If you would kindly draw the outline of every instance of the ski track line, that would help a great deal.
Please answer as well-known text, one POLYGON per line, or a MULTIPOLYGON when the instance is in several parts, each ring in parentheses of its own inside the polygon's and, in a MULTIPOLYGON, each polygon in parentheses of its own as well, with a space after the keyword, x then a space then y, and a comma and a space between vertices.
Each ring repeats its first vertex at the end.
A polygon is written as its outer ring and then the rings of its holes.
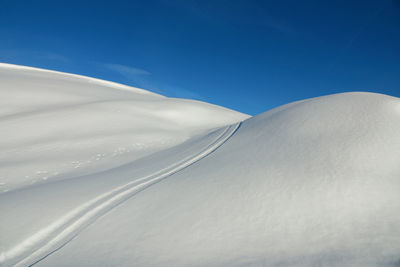
POLYGON ((217 149, 233 136, 240 126, 241 122, 229 126, 212 142, 197 154, 189 156, 175 163, 152 174, 134 180, 105 193, 79 206, 51 224, 32 235, 14 247, 0 254, 0 266, 32 266, 54 252, 61 248, 80 233, 84 229, 112 209, 136 194, 137 193, 181 170, 191 165, 205 157, 217 149))

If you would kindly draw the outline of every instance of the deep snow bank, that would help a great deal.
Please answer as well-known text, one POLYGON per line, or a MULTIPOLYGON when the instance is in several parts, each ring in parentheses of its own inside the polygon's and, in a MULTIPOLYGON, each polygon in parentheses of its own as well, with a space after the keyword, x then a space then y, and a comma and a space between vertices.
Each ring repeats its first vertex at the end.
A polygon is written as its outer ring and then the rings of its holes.
POLYGON ((326 96, 292 103, 245 120, 238 129, 234 126, 211 129, 245 119, 245 115, 200 102, 170 99, 142 90, 80 76, 0 64, 0 160, 1 182, 6 181, 5 189, 15 189, 0 194, 0 265, 39 261, 38 266, 292 266, 400 266, 400 102, 398 98, 368 93, 350 93, 326 96))
POLYGON ((312 99, 287 105, 246 120, 235 134, 220 148, 195 164, 146 189, 102 217, 63 248, 41 262, 43 266, 83 264, 93 266, 105 265, 172 266, 244 265, 285 266, 398 266, 400 257, 400 105, 399 99, 383 95, 364 93, 347 93, 312 99))
POLYGON ((190 138, 207 130, 236 122, 245 119, 247 115, 213 105, 197 101, 167 98, 144 90, 102 80, 76 75, 21 66, 0 63, 0 194, 5 191, 38 183, 44 183, 50 180, 62 179, 97 172, 121 165, 157 151, 179 144, 190 138))

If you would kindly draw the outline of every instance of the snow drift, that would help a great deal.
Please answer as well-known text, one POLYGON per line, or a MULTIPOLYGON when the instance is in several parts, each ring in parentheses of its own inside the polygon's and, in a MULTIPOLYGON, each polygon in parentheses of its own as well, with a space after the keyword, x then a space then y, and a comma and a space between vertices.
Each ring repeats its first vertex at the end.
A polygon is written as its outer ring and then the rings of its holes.
MULTIPOLYGON (((176 144, 142 155, 134 156, 132 160, 111 168, 95 170, 86 175, 50 180, 0 194, 0 211, 3 218, 0 222, 0 261, 3 265, 74 266, 247 266, 400 266, 400 255, 400 101, 396 98, 384 95, 368 93, 344 93, 296 102, 280 107, 233 125, 210 130, 210 125, 199 125, 195 134, 176 144)), ((223 110, 232 121, 244 120, 244 115, 223 110)), ((109 128, 98 124, 99 129, 109 128)))
POLYGON ((183 142, 193 136, 210 129, 233 123, 249 116, 200 101, 167 98, 148 91, 119 84, 82 76, 0 63, 0 191, 10 190, 34 183, 40 183, 48 179, 62 179, 108 169, 183 142))

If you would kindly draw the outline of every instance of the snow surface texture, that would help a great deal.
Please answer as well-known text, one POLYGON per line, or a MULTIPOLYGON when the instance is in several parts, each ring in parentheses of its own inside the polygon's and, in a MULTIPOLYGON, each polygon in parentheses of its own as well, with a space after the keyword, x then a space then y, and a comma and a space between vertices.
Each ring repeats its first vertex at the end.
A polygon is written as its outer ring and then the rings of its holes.
MULTIPOLYGON (((0 265, 81 266, 400 266, 400 100, 393 97, 369 93, 347 93, 316 98, 288 104, 233 125, 210 130, 214 125, 199 125, 191 136, 179 139, 178 143, 147 153, 134 152, 130 161, 123 160, 109 168, 99 165, 86 175, 77 176, 67 175, 62 179, 55 178, 0 194, 0 265)), ((244 115, 223 110, 226 120, 240 121, 244 115)), ((97 125, 96 130, 115 129, 106 125, 97 125)), ((204 106, 218 112, 219 108, 213 106, 204 106)), ((75 153, 84 153, 87 147, 83 147, 75 153)), ((18 77, 19 71, 7 69, 18 77)), ((172 136, 181 134, 178 129, 172 136)), ((38 161, 47 161, 39 156, 38 161)), ((145 95, 134 91, 129 93, 145 95)))
POLYGON ((198 101, 168 98, 140 89, 87 77, 33 68, 0 63, 0 192, 6 191, 51 179, 62 179, 109 169, 163 149, 176 145, 208 129, 230 124, 249 117, 243 114, 198 101))

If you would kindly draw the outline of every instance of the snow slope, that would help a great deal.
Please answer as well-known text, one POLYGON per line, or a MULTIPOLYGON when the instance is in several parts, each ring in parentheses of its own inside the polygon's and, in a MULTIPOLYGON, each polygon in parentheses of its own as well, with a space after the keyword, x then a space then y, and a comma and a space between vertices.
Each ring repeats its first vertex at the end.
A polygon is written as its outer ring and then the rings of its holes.
POLYGON ((49 179, 63 179, 109 169, 163 149, 176 145, 206 130, 233 123, 249 117, 240 113, 198 101, 168 98, 144 90, 102 80, 76 75, 1 63, 0 64, 0 192, 43 182, 49 179))
MULTIPOLYGON (((0 195, 0 265, 81 266, 400 266, 400 108, 400 100, 393 97, 369 93, 346 93, 327 96, 291 103, 235 124, 215 129, 205 130, 209 125, 198 127, 195 134, 176 144, 142 155, 124 164, 76 177, 66 175, 67 179, 54 179, 19 188, 0 195)), ((236 117, 236 123, 244 115, 223 111, 236 117)))

